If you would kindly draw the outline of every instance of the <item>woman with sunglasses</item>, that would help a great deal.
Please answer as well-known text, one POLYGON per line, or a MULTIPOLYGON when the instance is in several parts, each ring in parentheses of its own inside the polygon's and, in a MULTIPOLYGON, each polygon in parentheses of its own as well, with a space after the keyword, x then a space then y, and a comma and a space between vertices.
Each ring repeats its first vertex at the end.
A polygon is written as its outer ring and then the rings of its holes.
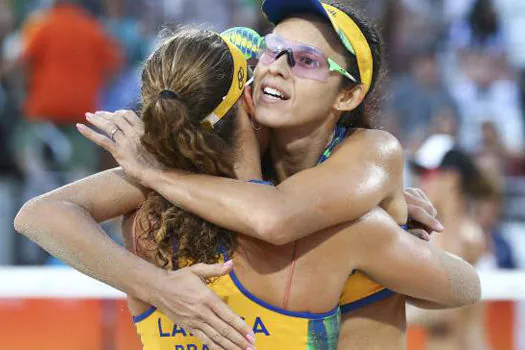
MULTIPOLYGON (((336 40, 330 39, 331 29, 324 20, 308 16, 298 16, 283 21, 274 30, 290 47, 272 52, 270 37, 256 72, 256 83, 254 87, 255 119, 262 124, 272 128, 272 141, 270 149, 276 174, 274 180, 281 181, 278 187, 273 187, 185 174, 175 171, 167 173, 160 169, 153 171, 131 166, 121 152, 127 141, 123 132, 117 132, 121 140, 111 146, 113 153, 129 173, 146 183, 156 176, 158 183, 148 185, 181 206, 223 227, 278 244, 289 253, 290 277, 289 281, 293 281, 294 267, 301 269, 301 259, 308 247, 308 238, 295 243, 285 244, 315 232, 333 229, 358 217, 377 205, 382 205, 400 224, 406 220, 406 208, 403 202, 399 172, 399 150, 397 144, 388 136, 380 132, 369 132, 362 129, 344 130, 345 126, 365 127, 360 114, 356 115, 357 124, 349 115, 343 115, 343 111, 355 111, 372 86, 373 74, 366 67, 347 74, 364 83, 345 88, 346 81, 330 74, 304 73, 310 63, 315 68, 328 67, 339 71, 345 60, 344 50, 336 40), (264 69, 263 55, 274 55, 274 61, 264 69), (330 57, 332 63, 315 62, 322 55, 330 57), (317 168, 313 166, 320 160, 326 160, 333 151, 333 156, 317 168), (310 53, 312 47, 324 52, 310 53), (348 166, 349 160, 355 161, 356 166, 348 166), (300 42, 302 46, 292 46, 300 42)), ((476 299, 476 278, 465 285, 473 288, 474 293, 454 293, 461 283, 455 276, 449 276, 452 283, 434 291, 427 288, 423 296, 412 290, 421 280, 413 270, 400 277, 386 265, 378 273, 378 280, 385 272, 384 281, 394 286, 397 291, 451 305, 476 299)), ((433 260, 430 248, 402 233, 377 240, 372 250, 365 244, 355 245, 356 251, 348 250, 347 254, 357 257, 368 252, 368 263, 377 263, 380 256, 375 259, 373 254, 391 248, 388 253, 401 255, 415 249, 414 255, 420 257, 423 250, 429 265, 417 264, 406 268, 422 269, 418 273, 429 273, 436 278, 435 271, 427 270, 422 266, 438 268, 442 272, 448 272, 450 267, 433 260)), ((145 278, 143 265, 140 270, 127 271, 128 276, 96 276, 155 304, 166 305, 165 294, 155 300, 137 279, 145 278)), ((282 294, 292 301, 287 307, 293 311, 301 305, 294 305, 294 293, 304 293, 296 280, 282 294)), ((123 122, 118 117, 97 123, 103 128, 123 122)), ((118 261, 127 260, 126 267, 138 265, 120 253, 110 255, 118 261)), ((264 283, 243 278, 243 267, 237 271, 245 285, 264 283)), ((51 244, 41 237, 49 233, 45 232, 35 238, 52 250, 51 244)), ((86 267, 71 259, 68 260, 84 270, 97 268, 96 264, 86 267)), ((107 147, 107 142, 92 133, 91 137, 107 147)), ((375 224, 379 228, 390 219, 383 217, 375 224)), ((363 270, 374 271, 371 266, 355 264, 363 270)), ((149 165, 154 164, 147 153, 142 153, 149 165)), ((74 246, 76 242, 70 241, 61 246, 74 246)), ((111 264, 101 263, 111 271, 111 264)), ((268 294, 266 299, 273 300, 273 294, 268 294)), ((382 215, 374 212, 373 219, 382 215)), ((113 176, 114 186, 119 181, 113 176)), ((369 59, 368 68, 373 70, 369 59)), ((150 277, 143 280, 152 282, 150 277)))
MULTIPOLYGON (((371 129, 371 123, 366 112, 380 71, 380 40, 372 28, 351 11, 336 11, 342 6, 318 8, 321 4, 316 1, 265 1, 264 6, 267 17, 277 24, 273 33, 266 38, 255 74, 253 93, 256 123, 271 128, 272 137, 268 153, 272 156, 275 173, 269 176, 279 185, 275 188, 200 178, 191 178, 174 172, 150 171, 147 166, 128 165, 125 154, 115 156, 127 171, 175 202, 215 223, 275 244, 286 244, 305 235, 356 217, 374 205, 380 205, 400 224, 405 221, 405 208, 401 188, 401 151, 396 141, 388 134, 371 129), (293 13, 315 13, 318 17, 300 18, 293 23, 293 13), (320 160, 325 160, 339 143, 332 157, 318 167, 308 168, 320 160), (136 169, 141 169, 150 174, 143 177, 136 169), (220 213, 212 209, 221 207, 220 213)), ((355 273, 350 277, 341 300, 344 317, 342 339, 345 343, 364 348, 373 338, 375 346, 386 348, 401 344, 404 337, 404 298, 355 273), (379 332, 382 337, 374 337, 379 332)))

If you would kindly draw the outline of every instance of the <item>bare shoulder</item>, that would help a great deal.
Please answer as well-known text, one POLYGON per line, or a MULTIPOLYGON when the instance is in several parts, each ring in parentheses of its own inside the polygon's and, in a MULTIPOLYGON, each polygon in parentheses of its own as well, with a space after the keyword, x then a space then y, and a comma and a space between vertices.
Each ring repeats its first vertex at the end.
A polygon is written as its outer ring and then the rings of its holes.
POLYGON ((406 207, 402 190, 403 184, 404 153, 401 145, 397 138, 388 132, 382 130, 358 129, 352 129, 350 134, 340 148, 333 154, 333 162, 338 165, 354 174, 360 169, 365 169, 368 171, 367 175, 371 178, 384 180, 382 188, 384 196, 382 200, 390 201, 388 203, 382 202, 380 206, 385 209, 400 222, 404 222, 406 207))
POLYGON ((398 162, 403 160, 403 149, 398 139, 393 135, 387 131, 375 129, 350 129, 351 134, 347 138, 341 147, 341 153, 351 153, 358 152, 378 159, 398 162))
POLYGON ((395 136, 388 132, 384 130, 376 129, 367 129, 358 128, 354 129, 349 129, 350 135, 347 139, 347 143, 356 142, 365 144, 369 145, 373 145, 385 147, 390 148, 401 148, 399 141, 395 136))

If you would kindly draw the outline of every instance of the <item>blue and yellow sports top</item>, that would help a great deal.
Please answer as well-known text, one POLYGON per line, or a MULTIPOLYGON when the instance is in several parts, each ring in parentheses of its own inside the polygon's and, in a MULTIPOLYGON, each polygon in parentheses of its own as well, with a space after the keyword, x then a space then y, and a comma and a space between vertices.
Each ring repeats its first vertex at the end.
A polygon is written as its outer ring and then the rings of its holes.
MULTIPOLYGON (((257 348, 262 349, 306 349, 310 350, 325 349, 336 349, 340 326, 340 312, 338 308, 323 314, 292 312, 270 305, 259 299, 244 288, 233 272, 229 275, 218 278, 210 287, 233 311, 242 316, 255 333, 257 348)), ((142 342, 144 350, 200 350, 209 349, 206 345, 202 345, 197 338, 184 329, 175 324, 162 313, 152 307, 144 314, 134 317, 135 326, 142 342)))
MULTIPOLYGON (((349 276, 340 299, 340 307, 324 314, 293 312, 276 307, 261 300, 245 289, 233 272, 226 276, 219 277, 210 287, 233 311, 242 316, 253 329, 256 336, 256 344, 259 349, 306 349, 310 350, 323 349, 336 349, 340 326, 340 318, 341 312, 349 312, 391 296, 393 292, 374 282, 359 271, 355 271, 349 276)), ((146 313, 133 317, 138 334, 141 338, 144 350, 201 350, 208 349, 207 345, 202 345, 197 338, 184 329, 174 323, 164 314, 152 307, 146 313)), ((347 133, 346 128, 338 127, 333 139, 318 162, 321 163, 328 159, 336 145, 342 141, 347 133)))
MULTIPOLYGON (((378 284, 362 273, 358 271, 354 271, 349 277, 343 289, 339 303, 343 314, 353 311, 376 302, 388 298, 396 293, 378 284)), ((348 129, 342 126, 338 126, 335 131, 334 137, 325 150, 317 163, 320 164, 327 160, 331 155, 336 146, 348 135, 348 129)))

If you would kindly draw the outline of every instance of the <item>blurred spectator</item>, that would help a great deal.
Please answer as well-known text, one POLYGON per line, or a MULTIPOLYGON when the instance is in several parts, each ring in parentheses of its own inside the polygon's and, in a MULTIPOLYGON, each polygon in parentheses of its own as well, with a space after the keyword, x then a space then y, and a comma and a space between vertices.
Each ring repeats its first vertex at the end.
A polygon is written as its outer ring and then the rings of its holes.
MULTIPOLYGON (((106 6, 106 12, 105 27, 112 36, 119 41, 124 51, 125 61, 127 66, 133 66, 141 62, 146 56, 150 48, 148 40, 145 36, 144 29, 140 20, 129 15, 129 13, 133 13, 133 9, 126 5, 125 1, 121 0, 110 0, 105 2, 106 6)), ((140 6, 136 2, 135 7, 140 6)))
POLYGON ((117 71, 121 63, 120 53, 115 44, 104 32, 100 24, 86 13, 71 0, 58 0, 55 5, 40 22, 32 34, 28 36, 23 56, 28 77, 28 94, 25 106, 25 112, 29 119, 36 121, 44 120, 60 124, 71 124, 82 120, 85 112, 94 110, 97 105, 97 94, 103 85, 108 76, 117 71))
POLYGON ((494 184, 501 191, 503 191, 505 170, 508 157, 506 150, 496 126, 493 122, 484 122, 481 127, 482 129, 482 141, 480 147, 478 147, 474 153, 477 163, 484 171, 494 184))
POLYGON ((411 65, 411 70, 409 74, 393 81, 390 87, 391 97, 386 106, 388 118, 394 124, 390 129, 399 137, 406 148, 415 150, 429 134, 432 125, 439 124, 441 119, 446 119, 453 124, 456 118, 456 107, 454 101, 442 81, 438 63, 435 51, 431 49, 424 49, 414 55, 411 65))
POLYGON ((476 45, 484 46, 488 45, 492 40, 496 40, 500 33, 500 24, 498 15, 491 0, 477 0, 473 7, 469 17, 469 21, 472 40, 476 45))
POLYGON ((444 16, 445 20, 448 24, 463 20, 467 16, 476 0, 443 0, 444 10, 444 16))
POLYGON ((237 5, 242 4, 242 0, 198 0, 200 1, 186 0, 175 1, 169 0, 160 0, 147 4, 154 8, 155 12, 163 16, 156 24, 175 22, 200 25, 207 27, 211 26, 214 30, 221 31, 229 27, 233 23, 233 19, 237 10, 237 5))
POLYGON ((460 16, 451 21, 449 31, 449 36, 450 44, 456 49, 461 49, 470 47, 474 47, 495 52, 502 52, 504 48, 503 38, 499 16, 495 8, 492 0, 475 0, 467 4, 471 7, 464 8, 466 11, 460 16))
MULTIPOLYGON (((6 6, 3 1, 0 1, 0 43, 2 43, 5 38, 10 30, 12 17, 10 12, 6 6)), ((6 102, 6 98, 4 89, 1 83, 0 86, 0 115, 4 108, 6 102)), ((4 58, 0 54, 0 82, 4 74, 4 58)))
MULTIPOLYGON (((478 200, 493 198, 495 190, 490 182, 476 165, 471 157, 459 149, 454 148, 454 140, 448 135, 432 135, 415 155, 414 162, 414 168, 420 176, 420 184, 438 210, 439 217, 445 227, 445 232, 433 238, 433 243, 446 251, 459 256, 472 264, 478 264, 487 253, 487 242, 482 228, 471 213, 473 208, 478 200)), ((483 305, 479 304, 451 311, 439 311, 411 310, 409 314, 409 322, 422 325, 428 330, 428 342, 427 349, 454 349, 475 350, 488 349, 485 336, 483 317, 483 305)))
POLYGON ((0 42, 5 38, 11 29, 12 23, 13 20, 11 11, 8 8, 5 0, 1 0, 3 1, 0 1, 0 42))
POLYGON ((453 136, 455 139, 457 136, 458 122, 457 118, 456 111, 450 108, 441 108, 433 117, 431 129, 429 130, 430 134, 443 134, 453 136))
POLYGON ((525 35, 523 35, 525 24, 525 1, 521 0, 494 0, 497 9, 502 18, 501 23, 507 51, 510 62, 517 71, 520 83, 521 93, 521 105, 525 110, 525 35))
POLYGON ((23 108, 29 124, 23 126, 18 142, 26 172, 31 168, 27 162, 35 161, 48 170, 75 172, 85 175, 96 170, 97 160, 93 145, 82 137, 75 129, 75 123, 83 121, 85 112, 96 110, 100 92, 108 78, 117 71, 121 64, 120 52, 115 43, 104 32, 100 24, 72 1, 58 0, 50 10, 28 24, 32 29, 26 29, 23 57, 27 79, 27 97, 23 108), (40 155, 34 153, 41 151, 40 155))
MULTIPOLYGON (((24 27, 22 33, 23 46, 21 59, 25 72, 27 88, 27 94, 24 104, 25 121, 18 126, 16 141, 17 158, 25 174, 25 188, 21 199, 25 200, 75 179, 89 175, 98 169, 98 150, 96 146, 81 136, 75 128, 75 124, 84 120, 86 112, 96 110, 99 105, 99 95, 109 78, 119 71, 122 60, 120 50, 115 42, 107 35, 99 22, 72 0, 57 0, 52 7, 31 17, 24 27)), ((23 263, 42 263, 48 254, 40 254, 41 250, 22 239, 19 248, 23 263)))
POLYGON ((398 36, 390 50, 395 53, 394 58, 394 64, 402 70, 406 70, 406 64, 411 62, 411 58, 414 53, 418 53, 422 47, 430 45, 439 46, 445 37, 446 30, 444 14, 444 5, 443 0, 398 0, 401 7, 398 19, 398 36))
POLYGON ((482 144, 482 126, 484 122, 491 122, 497 127, 499 134, 504 135, 503 144, 507 152, 514 154, 523 153, 524 137, 523 115, 519 97, 519 89, 517 83, 511 79, 507 68, 501 55, 497 53, 488 52, 483 50, 473 49, 464 53, 461 59, 460 65, 463 75, 458 77, 455 83, 450 88, 457 102, 460 113, 460 123, 459 138, 463 147, 470 152, 475 152, 482 144))
POLYGON ((78 0, 79 4, 84 8, 89 11, 91 15, 96 16, 98 17, 103 15, 104 11, 103 12, 104 4, 105 3, 112 0, 103 0, 105 1, 97 0, 78 0))
POLYGON ((509 269, 515 269, 517 266, 513 251, 510 245, 504 238, 502 234, 501 223, 502 196, 499 192, 491 196, 478 200, 474 207, 474 216, 476 220, 481 227, 485 234, 486 252, 477 265, 478 269, 494 269, 498 268, 509 269))
POLYGON ((0 265, 9 264, 14 262, 14 255, 15 235, 12 224, 13 219, 19 204, 16 194, 19 190, 19 182, 21 175, 14 158, 14 154, 11 145, 14 128, 19 118, 18 104, 19 100, 16 95, 18 91, 18 77, 12 70, 12 61, 7 52, 7 45, 2 44, 10 37, 10 33, 14 25, 14 17, 10 7, 6 6, 5 1, 0 1, 0 265))
MULTIPOLYGON (((141 21, 128 15, 132 11, 123 0, 111 0, 106 2, 106 16, 105 25, 108 31, 120 44, 124 51, 124 67, 109 86, 101 92, 101 105, 103 110, 133 109, 138 102, 140 94, 140 65, 147 55, 152 45, 152 40, 145 31, 141 21)), ((134 6, 140 6, 136 2, 134 6)))

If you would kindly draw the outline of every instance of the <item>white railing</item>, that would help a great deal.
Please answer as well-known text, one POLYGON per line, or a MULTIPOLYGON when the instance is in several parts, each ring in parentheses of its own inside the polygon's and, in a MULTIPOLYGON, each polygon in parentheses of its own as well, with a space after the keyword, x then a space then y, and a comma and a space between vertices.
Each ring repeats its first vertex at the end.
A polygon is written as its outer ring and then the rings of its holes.
MULTIPOLYGON (((68 298, 91 299, 111 299, 124 297, 123 293, 98 281, 67 267, 5 267, 0 269, 0 298, 68 298)), ((525 300, 525 270, 495 270, 490 272, 484 271, 480 273, 484 300, 525 300)))

